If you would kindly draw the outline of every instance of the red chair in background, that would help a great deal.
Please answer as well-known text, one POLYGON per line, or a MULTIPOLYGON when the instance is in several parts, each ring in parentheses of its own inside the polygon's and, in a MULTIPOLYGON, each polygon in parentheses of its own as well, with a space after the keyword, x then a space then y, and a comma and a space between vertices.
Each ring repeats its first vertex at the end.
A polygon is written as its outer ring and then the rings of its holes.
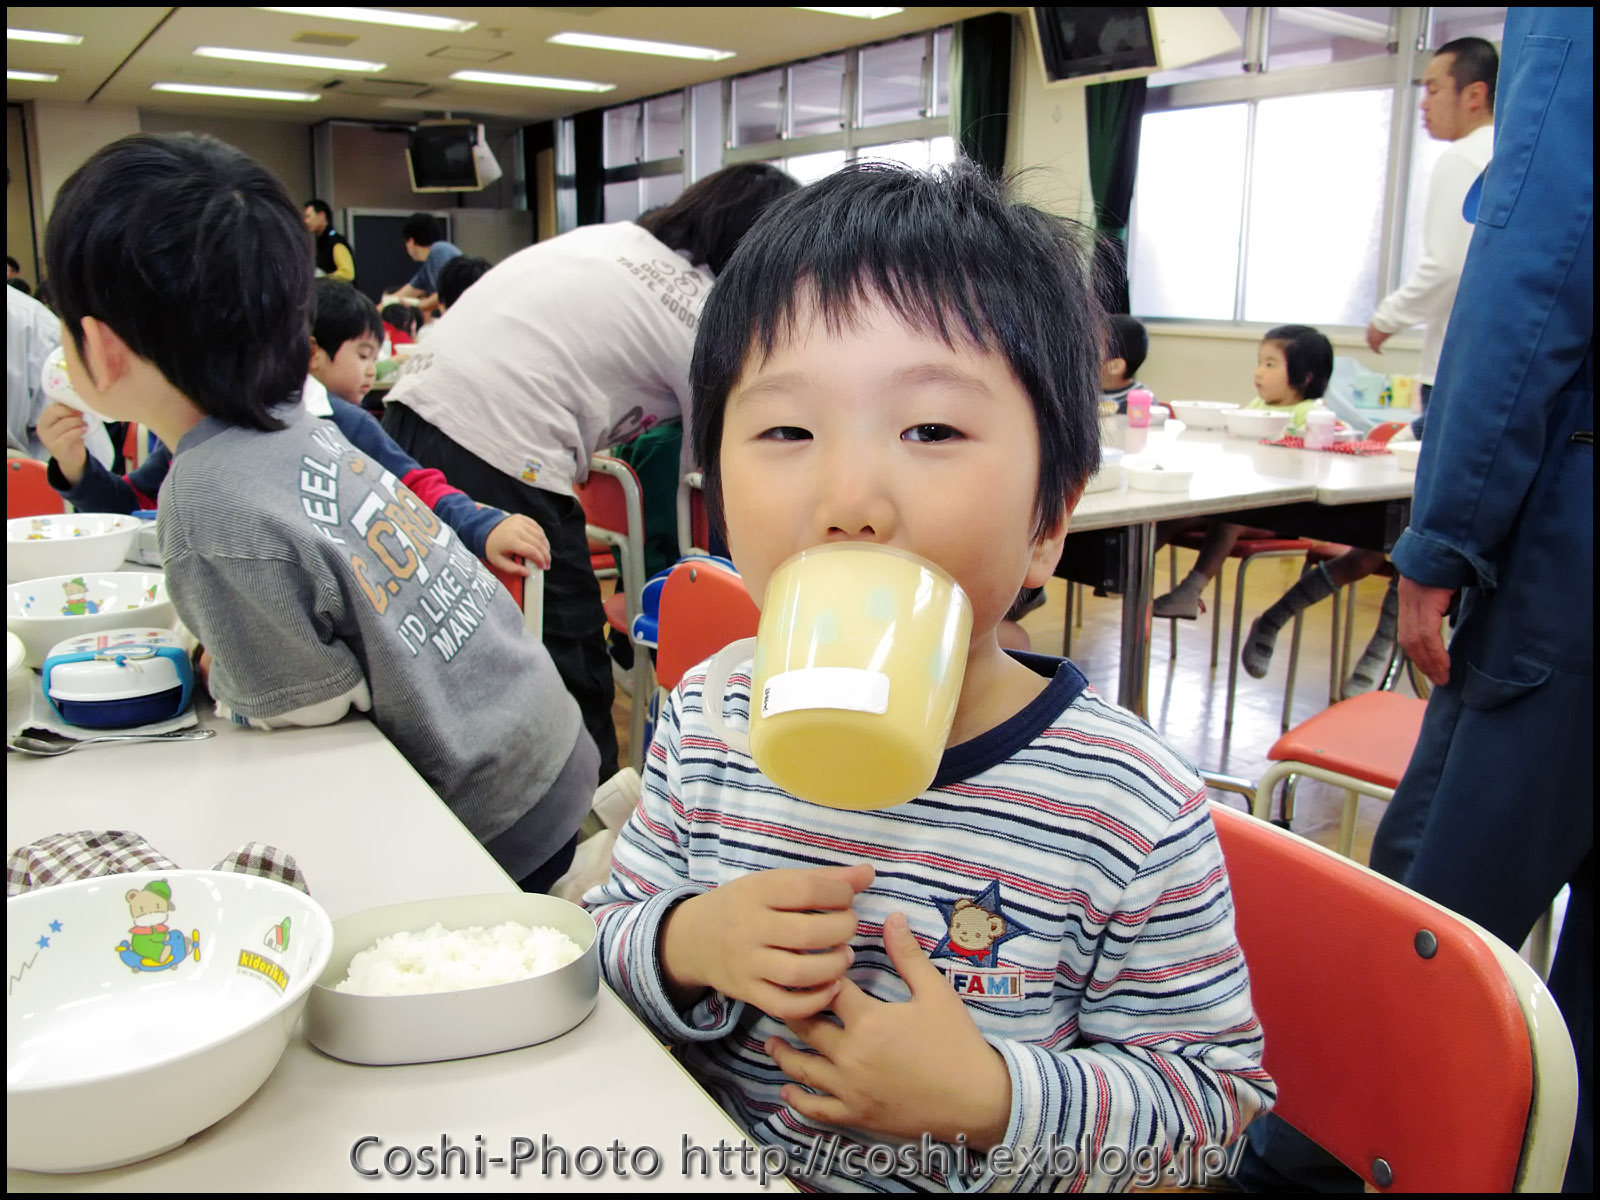
POLYGON ((659 609, 656 678, 663 690, 675 688, 686 671, 735 641, 756 636, 760 613, 736 570, 718 560, 701 558, 679 563, 668 576, 662 590, 659 609))
MULTIPOLYGON (((632 624, 641 610, 641 597, 646 581, 644 563, 644 527, 641 485, 630 464, 605 454, 592 456, 588 478, 573 487, 585 513, 597 577, 616 572, 610 561, 613 548, 620 566, 621 590, 604 601, 608 627, 631 641, 632 624)), ((642 768, 647 710, 653 688, 650 656, 636 645, 629 686, 631 695, 630 766, 642 768)))
POLYGON ((1210 807, 1229 875, 1237 935, 1249 967, 1251 998, 1265 1035, 1264 1066, 1280 1088, 1274 1113, 1317 1143, 1379 1192, 1559 1191, 1577 1115, 1577 1075, 1571 1040, 1553 999, 1531 969, 1491 933, 1402 886, 1287 831, 1214 803, 1210 807))
POLYGON ((70 506, 48 483, 46 465, 33 459, 23 458, 7 458, 6 466, 7 519, 65 513, 71 511, 70 506))
POLYGON ((535 567, 527 577, 507 573, 485 561, 484 565, 490 572, 507 590, 519 609, 523 612, 525 628, 537 639, 542 639, 543 572, 535 567))

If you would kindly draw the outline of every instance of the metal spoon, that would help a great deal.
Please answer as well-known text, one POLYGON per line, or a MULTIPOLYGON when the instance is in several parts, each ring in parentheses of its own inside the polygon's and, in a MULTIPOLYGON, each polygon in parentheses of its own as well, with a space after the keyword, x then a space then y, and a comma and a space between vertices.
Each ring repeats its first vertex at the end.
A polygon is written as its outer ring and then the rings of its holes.
POLYGON ((164 742, 205 740, 215 736, 215 729, 206 728, 183 730, 160 734, 121 734, 105 735, 76 741, 54 742, 19 734, 7 743, 7 749, 31 755, 50 757, 62 755, 97 743, 116 742, 164 742))

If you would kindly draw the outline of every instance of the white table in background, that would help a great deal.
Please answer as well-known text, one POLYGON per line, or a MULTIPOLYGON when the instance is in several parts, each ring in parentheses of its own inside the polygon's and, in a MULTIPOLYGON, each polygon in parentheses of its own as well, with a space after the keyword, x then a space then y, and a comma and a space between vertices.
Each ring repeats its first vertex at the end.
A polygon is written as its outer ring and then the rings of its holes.
MULTIPOLYGON (((358 1067, 322 1056, 297 1032, 273 1075, 242 1108, 173 1151, 123 1168, 76 1176, 7 1171, 8 1191, 337 1191, 373 1185, 439 1187, 439 1179, 361 1178, 350 1163, 352 1145, 363 1136, 379 1137, 383 1146, 438 1147, 444 1134, 472 1154, 481 1134, 488 1156, 507 1156, 513 1137, 544 1138, 574 1154, 584 1146, 653 1147, 662 1162, 655 1179, 618 1178, 609 1167, 593 1179, 525 1170, 516 1180, 504 1166, 468 1180, 472 1188, 553 1190, 558 1189, 749 1190, 757 1185, 730 1155, 734 1177, 720 1177, 712 1155, 710 1176, 683 1175, 684 1137, 698 1147, 743 1143, 740 1130, 603 984, 596 1011, 570 1033, 542 1045, 469 1060, 388 1068, 358 1067)), ((370 722, 356 717, 329 727, 260 734, 221 724, 210 741, 97 747, 52 760, 7 754, 7 849, 51 833, 80 830, 131 829, 183 868, 208 868, 249 839, 268 842, 294 854, 314 895, 333 917, 390 903, 515 890, 511 881, 370 722)))
POLYGON ((1153 456, 1166 465, 1193 468, 1194 475, 1186 492, 1148 492, 1130 488, 1125 481, 1117 489, 1086 495, 1071 516, 1069 533, 1125 528, 1123 551, 1122 632, 1117 701, 1137 714, 1146 715, 1157 521, 1277 509, 1298 504, 1336 506, 1400 500, 1410 497, 1415 476, 1398 470, 1390 456, 1367 457, 1275 447, 1229 436, 1225 431, 1191 430, 1175 421, 1160 429, 1130 429, 1121 417, 1102 422, 1106 443, 1121 446, 1127 453, 1153 456))

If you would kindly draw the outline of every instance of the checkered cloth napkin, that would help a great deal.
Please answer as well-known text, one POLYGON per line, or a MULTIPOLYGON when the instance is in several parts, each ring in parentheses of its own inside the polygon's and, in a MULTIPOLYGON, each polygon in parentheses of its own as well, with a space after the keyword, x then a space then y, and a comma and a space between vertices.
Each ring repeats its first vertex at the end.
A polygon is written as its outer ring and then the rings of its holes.
MULTIPOLYGON (((52 835, 13 850, 6 864, 6 895, 10 897, 41 887, 110 875, 150 870, 178 870, 178 865, 148 844, 140 835, 127 831, 80 831, 52 835)), ((215 865, 212 870, 241 872, 276 880, 309 894, 307 883, 293 856, 271 845, 253 841, 242 845, 215 865)))

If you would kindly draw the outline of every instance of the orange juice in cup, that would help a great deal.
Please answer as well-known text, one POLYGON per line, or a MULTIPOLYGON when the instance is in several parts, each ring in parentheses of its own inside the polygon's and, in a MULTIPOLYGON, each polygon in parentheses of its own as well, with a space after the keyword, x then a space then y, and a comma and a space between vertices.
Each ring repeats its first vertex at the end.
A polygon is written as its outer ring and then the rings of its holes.
MULTIPOLYGON (((736 749, 747 749, 764 775, 795 796, 829 807, 874 810, 910 801, 929 786, 935 776, 959 701, 972 623, 971 606, 957 583, 937 566, 906 552, 875 544, 835 543, 803 551, 782 564, 769 581, 754 650, 749 739, 721 725, 720 705, 708 700, 706 712, 714 731, 736 749)), ((719 654, 708 674, 705 696, 719 696, 729 669, 752 650, 747 640, 719 654)))

